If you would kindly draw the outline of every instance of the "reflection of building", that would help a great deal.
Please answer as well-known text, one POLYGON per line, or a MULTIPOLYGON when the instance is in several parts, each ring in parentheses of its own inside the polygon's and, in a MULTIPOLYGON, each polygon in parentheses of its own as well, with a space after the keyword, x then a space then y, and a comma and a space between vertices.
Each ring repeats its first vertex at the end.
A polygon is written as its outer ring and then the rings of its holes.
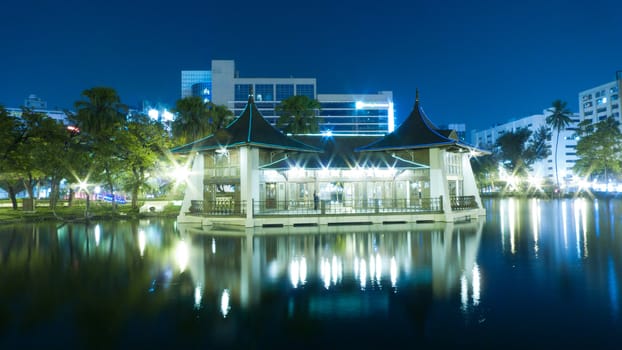
POLYGON ((257 107, 257 103, 251 94, 244 111, 233 123, 215 134, 174 149, 174 153, 195 155, 192 178, 188 185, 179 218, 179 222, 223 223, 248 226, 341 224, 362 223, 385 223, 431 221, 455 221, 484 214, 469 160, 474 149, 458 140, 454 132, 437 128, 424 114, 417 99, 412 113, 396 131, 383 137, 341 136, 330 137, 308 136, 295 139, 279 132, 263 118, 257 107), (312 200, 319 195, 319 204, 312 200))
POLYGON ((206 101, 210 101, 218 105, 224 105, 233 111, 235 115, 239 115, 245 109, 249 92, 253 90, 257 108, 268 122, 275 126, 278 118, 275 108, 283 100, 292 96, 304 95, 312 99, 317 99, 322 106, 317 115, 321 133, 348 134, 353 133, 378 135, 393 131, 394 123, 393 100, 392 91, 382 91, 376 94, 318 94, 316 78, 257 78, 239 77, 235 69, 235 64, 233 60, 213 60, 210 71, 181 71, 181 97, 199 96, 206 101))
POLYGON ((389 228, 378 226, 354 226, 345 231, 337 227, 313 233, 308 230, 291 235, 284 235, 281 229, 249 229, 240 231, 198 230, 180 224, 181 235, 190 243, 187 269, 196 285, 203 294, 220 295, 226 290, 232 299, 231 303, 246 308, 256 305, 260 302, 263 291, 277 285, 280 294, 294 295, 288 308, 289 318, 300 312, 308 312, 314 317, 340 317, 365 316, 372 313, 386 313, 395 295, 402 293, 412 298, 412 292, 425 290, 433 298, 443 298, 460 292, 463 308, 480 303, 480 278, 477 259, 483 226, 483 219, 466 223, 398 225, 389 228), (326 292, 318 294, 318 288, 326 292))

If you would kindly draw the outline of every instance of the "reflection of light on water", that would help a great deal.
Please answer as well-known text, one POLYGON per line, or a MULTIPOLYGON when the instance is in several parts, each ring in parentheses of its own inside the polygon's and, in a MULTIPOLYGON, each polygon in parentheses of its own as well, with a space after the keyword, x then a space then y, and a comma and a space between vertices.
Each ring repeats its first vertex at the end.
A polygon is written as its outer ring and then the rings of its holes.
POLYGON ((188 264, 189 256, 189 249, 187 243, 184 241, 180 241, 177 246, 175 254, 176 261, 180 270, 180 272, 184 272, 188 264))
POLYGON ((580 235, 580 217, 582 209, 580 200, 575 200, 573 208, 574 210, 573 217, 574 215, 576 246, 577 258, 581 258, 580 235))
POLYGON ((228 289, 224 289, 221 297, 220 310, 223 316, 223 318, 226 318, 230 310, 230 294, 228 289))
POLYGON ((100 226, 101 225, 97 224, 94 229, 94 233, 96 246, 99 246, 100 242, 101 232, 100 226))
POLYGON ((610 255, 608 261, 608 275, 609 289, 608 287, 612 315, 616 318, 618 317, 619 309, 618 290, 618 286, 617 275, 615 269, 614 263, 610 255))
POLYGON ((299 283, 300 279, 299 271, 300 273, 299 266, 299 262, 295 259, 293 259, 290 263, 289 267, 290 277, 291 282, 294 288, 298 288, 297 287, 299 283))
POLYGON ((212 250, 212 254, 215 254, 216 252, 216 243, 214 238, 212 238, 212 244, 211 246, 212 250))
POLYGON ((363 291, 366 287, 367 269, 366 265, 366 261, 363 259, 362 258, 359 262, 359 276, 361 289, 363 289, 363 291))
POLYGON ((515 238, 515 231, 516 209, 516 204, 513 198, 510 198, 508 202, 508 223, 510 234, 510 241, 511 253, 514 254, 516 253, 515 238))
POLYGON ((540 205, 538 199, 532 199, 530 209, 531 207, 531 214, 532 228, 534 240, 534 252, 537 258, 539 248, 538 244, 539 238, 539 232, 538 232, 540 221, 540 205))
POLYGON ((480 280, 481 278, 479 268, 477 264, 474 264, 473 269, 472 283, 473 293, 472 297, 473 301, 473 303, 476 307, 479 304, 480 300, 480 287, 481 283, 480 280))
POLYGON ((290 263, 289 266, 290 279, 292 284, 295 289, 300 284, 304 285, 306 283, 307 273, 307 265, 305 257, 294 257, 290 263))
POLYGON ((567 222, 567 213, 566 202, 564 201, 561 203, 562 207, 562 224, 564 240, 564 248, 567 249, 568 247, 568 240, 567 233, 568 235, 567 222))
POLYGON ((466 310, 468 305, 468 282, 466 276, 463 274, 460 279, 461 285, 460 293, 461 299, 461 308, 462 310, 466 310))
POLYGON ((332 259, 331 271, 332 275, 332 280, 333 284, 336 284, 338 281, 340 273, 340 264, 336 256, 333 256, 332 259))
POLYGON ((382 263, 381 258, 379 254, 376 254, 376 267, 375 265, 376 272, 375 277, 376 275, 376 281, 380 286, 382 267, 382 263))
POLYGON ((330 284, 330 264, 326 258, 323 258, 321 262, 321 269, 320 267, 321 275, 322 279, 324 283, 324 287, 329 290, 330 284))
POLYGON ((397 266, 396 262, 395 257, 392 257, 390 263, 390 275, 392 287, 396 287, 397 275, 397 266))
POLYGON ((202 295, 201 291, 201 287, 202 286, 198 285, 195 287, 194 294, 194 305, 195 309, 199 309, 201 307, 202 295))
POLYGON ((138 235, 138 240, 140 255, 141 257, 144 256, 144 252, 146 245, 146 236, 144 231, 143 230, 139 230, 138 235))
POLYGON ((500 211, 499 209, 500 215, 500 230, 501 238, 502 252, 505 248, 505 223, 507 220, 507 214, 505 206, 505 201, 500 201, 499 205, 500 207, 500 211))

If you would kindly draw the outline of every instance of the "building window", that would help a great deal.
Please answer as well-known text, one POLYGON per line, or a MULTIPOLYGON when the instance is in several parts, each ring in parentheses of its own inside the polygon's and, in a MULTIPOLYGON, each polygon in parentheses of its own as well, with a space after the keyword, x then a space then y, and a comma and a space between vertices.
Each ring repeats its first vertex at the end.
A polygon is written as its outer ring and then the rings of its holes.
POLYGON ((274 98, 274 85, 272 84, 256 84, 255 87, 255 97, 256 101, 274 101, 273 96, 274 98))
POLYGON ((250 92, 250 88, 252 86, 249 84, 236 84, 235 87, 235 101, 244 101, 248 100, 250 92))
POLYGON ((588 95, 583 95, 582 97, 582 101, 584 101, 584 102, 592 99, 592 95, 590 94, 586 94, 588 95))
POLYGON ((611 100, 617 100, 619 99, 619 95, 617 94, 613 94, 615 95, 611 95, 611 100))
POLYGON ((276 87, 276 99, 277 101, 281 101, 290 97, 294 95, 294 85, 292 84, 277 84, 276 87))
POLYGON ((315 92, 314 85, 310 84, 297 84, 296 87, 296 95, 301 95, 309 97, 311 99, 315 99, 315 92))
POLYGON ((607 103, 607 97, 602 97, 597 100, 597 105, 602 105, 607 103))
POLYGON ((593 114, 593 111, 588 111, 584 112, 584 114, 585 116, 589 116, 593 114))
POLYGON ((589 108, 593 106, 592 102, 587 102, 583 104, 583 108, 589 108))

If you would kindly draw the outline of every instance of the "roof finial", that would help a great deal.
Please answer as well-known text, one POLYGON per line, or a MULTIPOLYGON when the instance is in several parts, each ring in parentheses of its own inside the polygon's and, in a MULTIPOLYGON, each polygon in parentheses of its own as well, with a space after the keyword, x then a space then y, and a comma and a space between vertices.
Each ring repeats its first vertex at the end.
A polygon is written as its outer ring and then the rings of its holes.
POLYGON ((253 101, 254 103, 254 94, 253 85, 250 85, 249 88, 249 101, 253 101))
POLYGON ((417 87, 416 90, 416 96, 415 105, 418 105, 419 103, 419 91, 417 87))

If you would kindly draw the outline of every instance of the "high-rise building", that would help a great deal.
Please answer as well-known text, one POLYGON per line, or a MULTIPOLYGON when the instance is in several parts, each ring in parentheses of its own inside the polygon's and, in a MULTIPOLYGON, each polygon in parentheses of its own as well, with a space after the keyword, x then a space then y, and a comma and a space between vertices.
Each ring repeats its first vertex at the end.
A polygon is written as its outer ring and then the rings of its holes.
POLYGON ((579 102, 579 113, 581 121, 588 120, 593 123, 596 123, 605 119, 610 116, 614 117, 617 121, 622 123, 619 94, 619 79, 611 82, 595 87, 580 92, 578 96, 579 102))
POLYGON ((321 108, 317 115, 321 133, 344 134, 383 134, 393 131, 394 124, 393 100, 391 91, 382 91, 377 94, 318 94, 316 78, 241 78, 235 69, 235 62, 231 60, 212 60, 211 71, 182 71, 182 97, 193 96, 199 96, 200 92, 210 91, 211 96, 208 100, 219 105, 225 105, 237 115, 241 114, 246 105, 251 88, 255 97, 256 105, 266 120, 275 126, 278 119, 275 109, 283 99, 296 95, 303 95, 320 102, 321 108))
POLYGON ((185 70, 181 72, 181 97, 183 98, 191 96, 198 96, 203 98, 205 102, 211 101, 211 93, 212 71, 198 70, 185 70))

